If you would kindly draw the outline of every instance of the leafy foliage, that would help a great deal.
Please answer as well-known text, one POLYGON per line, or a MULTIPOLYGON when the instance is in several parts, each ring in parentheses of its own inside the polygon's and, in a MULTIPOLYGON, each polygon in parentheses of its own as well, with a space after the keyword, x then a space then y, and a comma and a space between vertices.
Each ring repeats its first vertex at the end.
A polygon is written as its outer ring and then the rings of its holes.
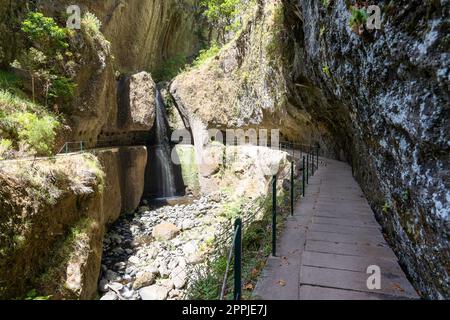
POLYGON ((213 42, 213 43, 210 48, 200 50, 199 55, 193 63, 193 66, 196 67, 200 66, 202 64, 209 59, 215 56, 219 53, 220 49, 220 48, 216 42, 213 42))
POLYGON ((52 297, 51 295, 47 296, 39 296, 36 289, 31 289, 27 294, 25 300, 48 300, 52 297))
POLYGON ((331 77, 332 74, 331 73, 329 66, 325 65, 322 69, 323 73, 329 77, 331 77))
POLYGON ((156 81, 167 81, 173 78, 181 72, 182 72, 187 62, 185 55, 177 55, 167 60, 158 68, 152 73, 156 81))
POLYGON ((73 56, 69 49, 69 41, 70 31, 57 25, 53 18, 44 16, 41 12, 30 12, 25 20, 21 23, 21 30, 29 41, 29 47, 23 51, 15 63, 15 67, 23 69, 29 72, 32 84, 33 102, 35 99, 35 81, 38 80, 42 83, 43 93, 45 97, 46 106, 49 100, 55 100, 61 96, 63 101, 73 96, 75 86, 71 83, 71 79, 66 77, 65 72, 68 66, 73 65, 74 62, 69 59, 73 56))
POLYGON ((40 117, 33 113, 27 112, 17 113, 11 115, 11 120, 14 122, 17 133, 20 140, 25 141, 30 148, 37 155, 51 155, 52 149, 56 136, 56 129, 58 128, 59 124, 54 117, 47 115, 40 117))
POLYGON ((56 52, 70 47, 67 41, 67 30, 59 27, 52 17, 45 17, 41 12, 30 12, 22 23, 21 30, 28 36, 29 40, 38 45, 43 50, 56 52))
POLYGON ((201 0, 199 4, 205 8, 204 15, 212 25, 220 31, 222 36, 222 40, 224 40, 224 33, 228 31, 235 31, 239 28, 241 24, 238 18, 238 15, 240 11, 242 1, 238 0, 201 0))
POLYGON ((351 7, 351 14, 349 23, 351 28, 358 28, 363 25, 367 23, 368 15, 365 9, 363 8, 359 9, 355 7, 351 7))

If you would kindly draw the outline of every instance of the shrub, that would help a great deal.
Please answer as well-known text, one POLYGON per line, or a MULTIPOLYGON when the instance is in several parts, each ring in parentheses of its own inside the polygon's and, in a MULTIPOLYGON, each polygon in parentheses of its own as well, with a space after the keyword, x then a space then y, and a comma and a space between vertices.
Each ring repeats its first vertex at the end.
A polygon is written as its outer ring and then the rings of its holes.
POLYGON ((1 112, 12 111, 27 111, 25 110, 31 111, 35 110, 35 111, 40 109, 40 107, 29 100, 21 97, 6 90, 0 89, 0 119, 1 117, 1 112))
POLYGON ((163 63, 161 67, 157 68, 153 73, 154 78, 157 82, 161 81, 165 81, 169 80, 173 78, 181 72, 182 72, 187 62, 186 57, 183 55, 177 55, 167 60, 163 63))
POLYGON ((10 152, 12 145, 12 141, 8 139, 1 138, 0 141, 0 160, 2 160, 6 157, 8 157, 7 154, 8 153, 10 152))
POLYGON ((87 12, 83 17, 81 22, 83 27, 90 33, 92 34, 96 34, 100 32, 100 29, 102 25, 101 21, 96 17, 94 13, 87 12))
POLYGON ((228 31, 237 31, 241 27, 241 23, 239 17, 239 13, 244 10, 245 2, 238 0, 201 0, 200 4, 204 9, 203 15, 207 18, 209 23, 218 31, 218 37, 224 44, 225 40, 225 33, 228 31))
POLYGON ((360 9, 356 8, 357 7, 352 7, 351 10, 351 14, 349 24, 352 29, 357 28, 367 23, 368 15, 365 9, 364 8, 360 9))
POLYGON ((21 23, 21 29, 24 33, 30 42, 28 47, 19 55, 18 60, 14 63, 16 67, 26 70, 31 76, 32 97, 34 102, 36 96, 35 87, 35 83, 38 79, 42 84, 42 94, 45 98, 45 106, 49 99, 52 100, 62 97, 64 102, 73 96, 74 87, 67 75, 73 68, 74 61, 70 60, 73 55, 69 50, 69 42, 70 31, 65 28, 59 27, 51 17, 45 17, 41 12, 30 12, 25 20, 21 23))
POLYGON ((52 148, 54 144, 56 136, 56 131, 59 126, 59 122, 54 117, 47 115, 39 117, 35 114, 28 112, 21 113, 16 113, 10 116, 15 125, 19 139, 25 141, 35 155, 50 155, 52 152, 52 148))
POLYGON ((20 82, 18 77, 14 74, 7 71, 1 70, 0 71, 0 89, 9 90, 14 90, 18 86, 20 82))
POLYGON ((56 51, 69 48, 67 41, 67 32, 65 28, 62 28, 57 25, 53 18, 49 17, 45 17, 41 12, 29 12, 26 19, 22 23, 21 30, 27 35, 28 39, 44 50, 49 50, 56 51))
POLYGON ((330 69, 327 65, 323 67, 322 70, 328 77, 331 77, 331 73, 330 69))
POLYGON ((220 48, 216 42, 212 43, 211 47, 207 49, 200 50, 199 55, 193 63, 193 67, 197 67, 201 65, 206 61, 211 58, 215 56, 219 53, 220 49, 220 48))

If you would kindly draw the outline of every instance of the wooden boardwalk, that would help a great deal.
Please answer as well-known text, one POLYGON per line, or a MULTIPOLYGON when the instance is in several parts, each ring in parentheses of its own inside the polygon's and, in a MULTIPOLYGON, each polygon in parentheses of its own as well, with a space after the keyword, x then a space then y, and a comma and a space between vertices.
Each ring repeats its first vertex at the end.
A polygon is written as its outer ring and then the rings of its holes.
POLYGON ((294 216, 288 219, 278 242, 277 257, 270 257, 255 289, 254 295, 256 299, 275 300, 283 299, 290 300, 342 300, 365 299, 417 299, 418 296, 398 264, 397 258, 384 239, 379 225, 359 186, 352 176, 351 169, 347 164, 332 160, 326 160, 327 165, 320 168, 316 175, 310 179, 306 197, 297 204, 294 216), (367 281, 371 274, 367 272, 368 266, 379 266, 381 273, 381 289, 368 289, 367 281))

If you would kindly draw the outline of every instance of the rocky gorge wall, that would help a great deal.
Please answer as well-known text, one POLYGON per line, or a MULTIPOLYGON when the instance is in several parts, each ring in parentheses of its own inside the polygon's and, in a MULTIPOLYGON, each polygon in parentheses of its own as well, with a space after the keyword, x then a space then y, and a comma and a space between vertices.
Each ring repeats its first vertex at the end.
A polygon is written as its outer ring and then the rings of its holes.
MULTIPOLYGON (((448 284, 449 238, 449 202, 450 196, 448 175, 449 161, 449 57, 448 33, 444 31, 448 25, 449 1, 434 2, 410 1, 372 1, 382 10, 382 28, 371 32, 366 31, 361 37, 349 27, 349 1, 337 0, 325 5, 319 1, 284 1, 289 19, 288 23, 294 54, 290 57, 293 64, 293 77, 297 82, 307 78, 309 84, 320 89, 327 104, 334 106, 333 118, 327 120, 332 123, 338 122, 342 132, 338 138, 348 142, 345 151, 350 162, 354 165, 357 179, 362 186, 384 230, 389 241, 416 287, 427 298, 448 298, 450 293, 448 284)), ((303 104, 301 87, 292 92, 299 104, 303 104)), ((312 113, 314 118, 322 116, 312 113)))
POLYGON ((450 197, 448 178, 449 157, 448 112, 449 99, 448 36, 445 32, 449 10, 448 1, 422 3, 421 1, 372 1, 382 9, 382 29, 355 34, 349 24, 352 1, 258 1, 252 11, 247 13, 242 30, 219 53, 199 67, 190 70, 176 77, 169 87, 183 119, 190 125, 194 137, 208 128, 280 128, 283 138, 302 143, 319 143, 323 154, 347 161, 353 165, 356 176, 371 204, 390 244, 394 249, 402 265, 423 297, 434 298, 448 298, 449 201, 450 197))
POLYGON ((21 298, 33 288, 41 296, 51 295, 50 299, 95 299, 102 251, 102 241, 107 226, 118 218, 121 213, 134 210, 139 204, 143 190, 143 178, 147 157, 146 147, 122 147, 120 148, 97 150, 94 155, 88 153, 68 156, 59 156, 54 159, 30 161, 8 161, 0 164, 0 233, 0 298, 21 298))

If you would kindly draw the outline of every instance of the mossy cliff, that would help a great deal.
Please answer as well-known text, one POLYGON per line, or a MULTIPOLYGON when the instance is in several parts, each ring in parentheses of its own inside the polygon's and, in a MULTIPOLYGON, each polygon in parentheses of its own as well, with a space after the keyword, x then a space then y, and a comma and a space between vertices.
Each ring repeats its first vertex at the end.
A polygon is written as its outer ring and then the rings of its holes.
POLYGON ((90 299, 95 298, 102 250, 102 241, 106 226, 118 218, 120 213, 134 210, 139 203, 143 190, 143 181, 135 178, 144 175, 146 156, 145 147, 125 147, 98 151, 96 155, 84 154, 70 156, 59 156, 52 160, 18 161, 8 161, 0 164, 0 245, 0 298, 23 298, 26 292, 34 289, 39 295, 46 296, 51 295, 51 299, 90 299))
POLYGON ((448 276, 449 218, 449 185, 445 173, 449 167, 448 105, 449 55, 448 35, 444 31, 448 25, 448 5, 434 1, 376 1, 382 12, 382 28, 371 31, 362 25, 357 28, 352 24, 351 1, 304 1, 300 0, 268 1, 261 0, 243 16, 244 22, 242 29, 219 52, 199 66, 189 69, 174 79, 170 88, 180 112, 194 133, 209 128, 280 128, 283 138, 303 143, 318 143, 323 154, 347 161, 353 165, 357 177, 402 265, 424 297, 435 298, 449 298, 448 276))

